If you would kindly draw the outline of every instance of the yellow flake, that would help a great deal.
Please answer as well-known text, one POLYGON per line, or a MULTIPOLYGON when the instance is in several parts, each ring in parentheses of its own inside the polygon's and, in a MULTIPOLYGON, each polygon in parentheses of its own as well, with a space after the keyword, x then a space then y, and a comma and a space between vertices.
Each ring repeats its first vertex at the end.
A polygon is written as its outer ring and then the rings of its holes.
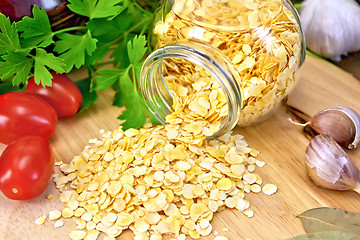
POLYGON ((94 230, 96 227, 96 223, 93 221, 88 221, 86 224, 86 229, 89 230, 94 230))
POLYGON ((196 229, 200 236, 206 236, 210 235, 210 234, 212 231, 212 226, 210 223, 207 228, 201 228, 200 225, 196 225, 196 229))
POLYGON ((62 220, 57 220, 54 224, 54 228, 59 228, 63 226, 64 225, 64 221, 62 220))
POLYGON ((62 214, 61 211, 57 210, 53 210, 49 212, 49 220, 53 221, 58 219, 60 218, 62 214))
POLYGON ((209 206, 208 206, 210 211, 215 212, 217 212, 218 208, 218 203, 216 201, 212 200, 209 201, 209 206))
POLYGON ((93 216, 93 220, 92 221, 97 224, 98 223, 102 220, 102 218, 100 214, 96 214, 93 216))
POLYGON ((230 168, 232 174, 238 177, 242 177, 245 170, 245 166, 242 164, 238 164, 240 165, 231 165, 230 168))
POLYGON ((202 186, 199 185, 195 185, 192 190, 193 193, 195 197, 200 197, 204 195, 205 195, 205 191, 202 186))
POLYGON ((193 221, 197 221, 198 218, 207 211, 209 210, 204 204, 200 203, 195 203, 191 206, 190 211, 190 216, 193 221))
POLYGON ((129 226, 134 221, 134 217, 131 214, 123 212, 117 215, 117 219, 116 224, 121 225, 119 226, 125 227, 129 226))
POLYGON ((148 212, 145 217, 146 221, 150 224, 152 225, 156 225, 161 219, 161 215, 156 212, 157 213, 149 212, 148 212))
POLYGON ((254 213, 253 210, 245 210, 244 213, 246 216, 250 218, 253 217, 254 213))
POLYGON ((82 219, 78 219, 76 222, 76 229, 80 230, 84 230, 86 227, 86 222, 82 219))
POLYGON ((116 198, 113 203, 113 209, 118 212, 122 212, 125 209, 126 205, 126 204, 124 200, 120 198, 116 198))
POLYGON ((237 199, 232 197, 229 197, 225 199, 225 205, 229 208, 235 208, 237 205, 237 199))
POLYGON ((248 172, 253 172, 255 169, 256 168, 255 165, 251 164, 250 165, 249 164, 247 168, 248 172))
POLYGON ((98 237, 100 233, 100 231, 93 229, 88 231, 87 230, 84 240, 94 240, 98 239, 98 237))
POLYGON ((109 193, 112 196, 116 196, 120 191, 122 187, 121 183, 114 181, 116 182, 111 182, 107 188, 106 190, 108 194, 109 193))
POLYGON ((67 218, 69 218, 73 216, 74 215, 74 211, 69 208, 64 208, 62 211, 62 217, 67 218))
POLYGON ((46 219, 46 217, 47 216, 43 215, 42 216, 35 220, 35 222, 37 225, 41 225, 45 223, 46 219))
MULTIPOLYGON (((89 205, 87 209, 88 212, 93 215, 97 214, 99 211, 99 207, 98 205, 94 203, 94 204, 89 205)), ((105 202, 105 199, 104 200, 105 202)))
POLYGON ((105 160, 103 161, 109 162, 114 159, 114 155, 110 152, 106 152, 103 158, 105 160))
POLYGON ((176 168, 181 171, 187 171, 191 169, 191 164, 187 162, 183 161, 177 161, 176 164, 176 168))
POLYGON ((149 211, 152 212, 156 212, 164 209, 167 204, 168 204, 166 198, 166 194, 165 194, 161 192, 154 198, 150 199, 147 201, 143 203, 144 207, 149 211))
POLYGON ((258 167, 262 167, 266 164, 265 163, 264 161, 256 160, 256 164, 258 167))
POLYGON ((72 164, 64 164, 60 165, 60 168, 62 172, 66 174, 69 173, 74 172, 75 170, 75 166, 72 164))
POLYGON ((69 209, 70 207, 70 209, 75 211, 79 206, 79 202, 76 200, 71 200, 67 202, 66 205, 69 209))
POLYGON ((184 160, 188 158, 188 157, 184 150, 180 147, 175 147, 175 148, 169 151, 169 160, 171 161, 176 159, 177 160, 184 160))
POLYGON ((87 211, 83 208, 78 208, 74 210, 74 215, 75 217, 79 217, 87 211))
POLYGON ((90 213, 87 212, 81 215, 81 219, 87 222, 91 221, 93 217, 90 213))
POLYGON ((69 237, 73 240, 81 240, 85 238, 86 234, 86 232, 82 230, 73 230, 75 231, 71 231, 69 235, 69 237))
POLYGON ((101 221, 105 221, 108 222, 113 223, 115 222, 117 218, 117 214, 113 213, 109 212, 111 213, 109 213, 101 219, 103 220, 101 221))
POLYGON ((256 179, 257 179, 255 174, 249 173, 247 173, 243 175, 243 179, 249 184, 251 184, 255 183, 256 179))
POLYGON ((209 227, 210 225, 210 224, 209 220, 205 219, 201 219, 199 223, 200 228, 205 229, 209 227))
POLYGON ((231 189, 233 185, 233 182, 228 178, 223 178, 219 180, 216 184, 217 189, 221 190, 226 191, 231 189))
POLYGON ((247 44, 243 44, 242 49, 243 52, 247 55, 249 55, 251 52, 251 46, 247 44))
POLYGON ((257 184, 252 184, 250 188, 252 192, 257 193, 261 192, 261 186, 257 184))
POLYGON ((58 177, 56 180, 56 186, 58 187, 65 184, 69 181, 67 177, 65 176, 60 176, 62 177, 58 177))
POLYGON ((177 129, 168 129, 167 132, 166 136, 170 139, 175 139, 178 135, 179 133, 177 129))
POLYGON ((236 209, 240 210, 241 211, 245 210, 247 206, 247 204, 246 200, 245 200, 241 198, 242 199, 238 199, 237 202, 236 209))
POLYGON ((179 176, 178 176, 171 171, 167 171, 165 174, 165 178, 169 180, 173 183, 179 182, 180 179, 179 176))
POLYGON ((185 184, 183 187, 182 192, 182 196, 183 194, 184 198, 189 199, 193 199, 194 197, 193 188, 194 190, 195 185, 191 184, 185 184))
POLYGON ((150 225, 143 219, 137 219, 134 223, 134 227, 135 231, 140 232, 145 232, 149 229, 150 225))
POLYGON ((184 126, 184 129, 189 132, 194 134, 195 135, 196 135, 202 132, 203 126, 203 124, 199 122, 194 122, 190 123, 184 126))
POLYGON ((270 195, 274 194, 277 190, 277 186, 273 184, 267 184, 263 186, 262 190, 265 194, 270 195))
POLYGON ((229 156, 229 160, 230 159, 232 164, 240 164, 244 162, 244 158, 241 156, 237 154, 230 154, 229 156))

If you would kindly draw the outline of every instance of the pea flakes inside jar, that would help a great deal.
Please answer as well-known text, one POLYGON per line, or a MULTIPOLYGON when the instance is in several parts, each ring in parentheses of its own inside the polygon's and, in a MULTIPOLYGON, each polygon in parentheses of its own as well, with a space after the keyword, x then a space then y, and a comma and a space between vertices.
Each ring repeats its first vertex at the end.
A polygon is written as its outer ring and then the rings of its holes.
POLYGON ((285 6, 281 0, 268 0, 262 1, 258 0, 246 1, 233 0, 223 1, 194 1, 176 0, 170 12, 166 15, 164 20, 158 21, 155 25, 153 33, 157 36, 157 48, 185 39, 210 45, 221 51, 223 55, 233 63, 240 76, 236 81, 241 85, 242 108, 238 125, 248 125, 263 119, 290 91, 295 83, 294 74, 303 61, 304 49, 300 27, 293 13, 285 6))

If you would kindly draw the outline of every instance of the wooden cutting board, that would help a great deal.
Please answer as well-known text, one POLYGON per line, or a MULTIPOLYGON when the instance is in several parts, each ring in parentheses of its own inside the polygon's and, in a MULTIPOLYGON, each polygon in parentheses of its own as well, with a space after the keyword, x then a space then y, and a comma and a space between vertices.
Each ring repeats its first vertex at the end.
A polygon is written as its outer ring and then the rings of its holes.
MULTIPOLYGON (((305 233, 299 220, 296 216, 304 211, 321 206, 340 208, 351 211, 360 211, 360 196, 353 191, 339 192, 322 189, 314 185, 308 177, 304 166, 304 152, 309 140, 302 131, 301 127, 295 126, 288 120, 289 116, 284 105, 266 121, 256 125, 234 130, 244 135, 251 147, 260 151, 259 159, 268 163, 255 171, 263 178, 263 183, 275 183, 278 187, 278 192, 270 197, 262 193, 245 195, 251 204, 251 208, 254 212, 254 217, 248 218, 242 212, 228 209, 216 214, 212 223, 213 229, 231 240, 250 239, 254 240, 271 239, 285 239, 305 233)), ((327 63, 308 56, 297 75, 298 83, 289 96, 288 103, 307 114, 312 115, 322 108, 333 105, 343 105, 348 106, 360 112, 360 82, 349 74, 327 63)), ((61 210, 64 206, 58 199, 59 193, 55 187, 51 182, 45 192, 37 198, 29 201, 15 201, 9 200, 0 193, 0 240, 48 240, 69 239, 68 233, 76 228, 75 219, 66 219, 63 227, 54 229, 54 222, 47 220, 44 225, 38 226, 33 222, 43 214, 48 215, 49 211, 56 209, 61 210), (51 200, 45 199, 48 194, 55 196, 51 200)), ((73 157, 82 151, 89 139, 100 136, 100 129, 111 130, 116 129, 120 123, 116 118, 121 110, 111 105, 113 94, 110 90, 100 94, 96 105, 72 118, 59 120, 55 135, 50 140, 54 148, 56 161, 70 162, 73 157)), ((360 150, 347 151, 351 157, 360 167, 360 150)), ((134 239, 131 231, 125 231, 118 239, 134 239)), ((81 78, 82 72, 73 73, 73 78, 81 78)), ((215 238, 212 233, 209 237, 200 238, 211 240, 215 238)), ((0 151, 5 148, 2 144, 0 151)), ((102 234, 99 239, 103 238, 102 234)))

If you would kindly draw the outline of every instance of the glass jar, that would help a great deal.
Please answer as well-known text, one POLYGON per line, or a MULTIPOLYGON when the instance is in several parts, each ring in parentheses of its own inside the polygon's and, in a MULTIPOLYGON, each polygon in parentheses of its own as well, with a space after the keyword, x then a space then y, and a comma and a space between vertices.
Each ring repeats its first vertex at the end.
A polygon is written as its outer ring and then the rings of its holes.
POLYGON ((227 102, 227 114, 222 117, 221 126, 213 137, 222 135, 237 125, 246 126, 264 120, 288 94, 295 85, 294 74, 304 61, 305 55, 305 42, 298 15, 292 4, 285 0, 166 0, 160 2, 156 12, 149 41, 153 51, 145 61, 141 73, 141 90, 148 106, 161 123, 166 124, 166 116, 173 112, 174 91, 169 86, 169 74, 176 74, 176 78, 182 77, 178 74, 188 73, 187 68, 201 67, 215 80, 222 90, 227 102))

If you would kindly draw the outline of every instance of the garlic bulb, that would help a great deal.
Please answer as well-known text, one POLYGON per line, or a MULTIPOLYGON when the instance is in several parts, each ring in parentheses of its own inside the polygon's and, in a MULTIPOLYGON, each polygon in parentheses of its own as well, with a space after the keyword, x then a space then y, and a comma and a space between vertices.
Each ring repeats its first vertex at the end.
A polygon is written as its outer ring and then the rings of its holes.
POLYGON ((307 170, 311 179, 312 179, 314 183, 324 188, 335 190, 353 190, 360 193, 360 186, 359 171, 355 164, 351 160, 343 149, 328 135, 321 134, 314 137, 310 142, 305 152, 307 170))
POLYGON ((354 0, 306 0, 302 3, 302 7, 300 10, 300 17, 302 26, 305 36, 307 46, 310 50, 323 57, 332 59, 336 61, 340 60, 342 55, 360 50, 360 5, 354 0))

